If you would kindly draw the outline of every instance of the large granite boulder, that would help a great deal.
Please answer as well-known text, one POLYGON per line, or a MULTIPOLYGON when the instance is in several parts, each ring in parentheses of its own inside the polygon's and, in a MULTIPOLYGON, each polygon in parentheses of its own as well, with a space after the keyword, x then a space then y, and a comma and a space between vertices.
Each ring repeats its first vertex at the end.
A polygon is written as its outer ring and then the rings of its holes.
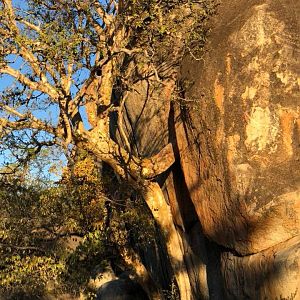
MULTIPOLYGON (((175 81, 168 81, 161 90, 143 84, 138 88, 144 91, 127 100, 126 106, 128 133, 139 155, 146 156, 159 152, 168 142, 172 142, 177 160, 171 170, 159 179, 171 207, 178 232, 182 238, 186 262, 195 299, 300 299, 300 258, 299 243, 300 219, 300 13, 300 0, 226 0, 221 3, 217 14, 209 25, 211 29, 201 60, 187 54, 181 64, 181 69, 177 82, 181 82, 181 101, 171 101, 170 91, 174 88, 175 81)), ((150 261, 147 268, 152 269, 150 261)))
POLYGON ((187 58, 182 65, 182 81, 194 81, 184 96, 197 101, 197 109, 190 110, 188 126, 182 117, 182 111, 177 111, 177 118, 182 118, 182 123, 177 124, 176 131, 182 169, 187 186, 205 235, 223 248, 221 257, 223 281, 229 299, 293 299, 299 299, 300 271, 299 233, 300 229, 300 52, 300 2, 296 0, 271 1, 267 0, 247 1, 223 1, 219 9, 205 52, 200 63, 187 58))

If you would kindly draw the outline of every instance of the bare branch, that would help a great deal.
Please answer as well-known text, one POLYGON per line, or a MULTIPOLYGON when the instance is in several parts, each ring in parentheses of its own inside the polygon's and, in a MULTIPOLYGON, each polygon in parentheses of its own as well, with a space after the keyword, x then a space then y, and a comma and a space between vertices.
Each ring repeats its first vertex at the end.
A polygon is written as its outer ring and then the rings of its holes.
MULTIPOLYGON (((100 42, 102 39, 102 42, 104 37, 105 39, 105 33, 103 29, 95 19, 89 14, 86 15, 86 16, 88 20, 93 26, 93 27, 98 35, 100 42)), ((86 7, 86 3, 82 2, 76 2, 76 6, 77 10, 82 10, 90 9, 86 7)))
POLYGON ((92 69, 92 74, 84 83, 73 99, 69 102, 69 109, 68 113, 71 114, 72 117, 74 117, 77 112, 77 108, 80 103, 86 95, 90 94, 92 88, 99 79, 93 74, 94 72, 92 69))
POLYGON ((113 0, 110 0, 108 4, 107 11, 111 11, 113 8, 112 14, 115 14, 118 10, 118 5, 117 1, 113 0))
POLYGON ((20 118, 24 118, 24 115, 12 108, 6 105, 4 105, 1 103, 0 102, 0 107, 9 113, 10 113, 20 118))
POLYGON ((42 32, 41 31, 41 28, 30 22, 28 22, 28 21, 21 18, 16 18, 16 21, 25 25, 29 28, 33 30, 38 33, 42 32))
MULTIPOLYGON (((22 58, 28 62, 35 74, 37 76, 41 79, 41 83, 45 86, 46 90, 50 91, 50 90, 54 91, 54 87, 49 84, 47 80, 46 74, 42 71, 40 67, 40 63, 36 57, 31 50, 26 47, 23 43, 19 43, 20 48, 19 53, 22 58)), ((11 0, 4 0, 5 7, 8 12, 8 21, 10 26, 10 30, 13 30, 17 36, 22 37, 22 35, 19 31, 19 29, 17 25, 17 21, 23 24, 36 31, 36 32, 40 32, 40 28, 37 26, 21 18, 16 17, 14 13, 14 8, 13 8, 11 0)), ((46 68, 50 75, 54 75, 52 68, 46 68)), ((54 97, 47 92, 46 92, 49 96, 54 97)), ((1 68, 0 71, 1 73, 1 68)))
POLYGON ((122 111, 124 107, 126 99, 127 99, 128 94, 126 94, 121 100, 120 105, 117 110, 118 116, 118 129, 122 140, 123 140, 126 149, 129 153, 131 151, 131 147, 126 134, 123 127, 123 118, 122 111))
MULTIPOLYGON (((12 1, 10 0, 2 0, 4 5, 5 10, 6 8, 8 18, 11 23, 13 19, 14 21, 14 10, 12 5, 12 1)), ((11 24, 15 26, 13 27, 16 27, 15 24, 11 24)))
POLYGON ((99 16, 103 21, 106 25, 108 27, 112 24, 114 19, 113 16, 106 12, 102 5, 98 2, 100 1, 93 1, 94 7, 95 7, 97 12, 99 16))
POLYGON ((65 145, 68 146, 72 141, 72 130, 69 118, 67 112, 66 114, 66 109, 64 104, 61 100, 60 102, 60 112, 61 118, 65 127, 65 145))
POLYGON ((0 68, 0 73, 5 74, 7 74, 13 77, 17 80, 22 84, 25 85, 31 89, 34 90, 40 91, 49 95, 53 100, 57 100, 59 96, 59 95, 55 88, 48 84, 44 82, 38 81, 40 82, 35 82, 31 80, 20 72, 21 71, 16 70, 11 67, 6 65, 7 66, 1 67, 0 68))
POLYGON ((81 135, 84 147, 96 155, 96 157, 109 164, 119 176, 128 179, 129 174, 133 180, 140 180, 151 179, 168 170, 175 161, 175 157, 171 143, 166 146, 157 154, 151 158, 139 159, 141 158, 136 157, 127 151, 111 139, 97 131, 96 132, 93 131, 86 131, 79 133, 81 135), (95 138, 95 132, 97 135, 95 138))
POLYGON ((46 250, 42 249, 38 247, 32 246, 18 246, 5 243, 0 243, 0 247, 5 248, 12 248, 18 250, 26 251, 27 250, 36 251, 44 253, 46 253, 46 250))
POLYGON ((14 130, 31 129, 35 129, 44 131, 54 135, 57 136, 57 134, 56 130, 52 127, 42 122, 37 122, 33 120, 26 120, 12 121, 8 121, 8 120, 4 118, 0 118, 0 128, 1 130, 0 135, 4 134, 3 133, 3 129, 7 128, 8 129, 14 130))
POLYGON ((143 169, 143 176, 147 178, 152 178, 161 174, 171 167, 170 166, 175 162, 175 157, 172 144, 170 143, 169 143, 158 153, 152 157, 143 159, 142 163, 143 169))
POLYGON ((40 65, 37 59, 32 52, 23 46, 21 46, 20 53, 21 56, 29 63, 33 70, 36 75, 40 78, 42 83, 49 86, 45 73, 41 71, 40 65))
POLYGON ((88 20, 92 23, 94 28, 98 35, 100 41, 105 41, 105 34, 103 29, 94 18, 93 18, 89 16, 88 15, 88 20))
POLYGON ((5 128, 9 128, 13 130, 28 129, 37 129, 45 131, 54 135, 58 137, 62 137, 57 134, 57 130, 48 124, 38 119, 31 114, 23 114, 11 107, 0 103, 0 107, 4 110, 11 114, 12 114, 16 116, 21 119, 20 120, 14 121, 9 121, 8 119, 4 118, 0 118, 0 123, 1 129, 5 128))
POLYGON ((69 62, 66 68, 66 74, 62 76, 61 77, 61 85, 64 90, 65 94, 68 95, 70 94, 70 90, 72 83, 72 72, 74 63, 73 62, 69 62))

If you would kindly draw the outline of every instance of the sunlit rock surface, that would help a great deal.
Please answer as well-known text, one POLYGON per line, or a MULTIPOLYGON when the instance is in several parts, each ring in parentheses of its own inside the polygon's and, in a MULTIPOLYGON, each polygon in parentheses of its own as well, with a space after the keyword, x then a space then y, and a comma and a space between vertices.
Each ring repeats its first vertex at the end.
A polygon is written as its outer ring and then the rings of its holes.
MULTIPOLYGON (((185 180, 205 235, 224 248, 221 256, 223 280, 229 299, 273 299, 295 295, 295 299, 299 299, 300 274, 299 267, 300 148, 300 1, 224 1, 219 10, 204 56, 199 63, 188 59, 182 64, 182 79, 188 81, 193 80, 193 84, 186 94, 187 98, 199 100, 199 107, 190 114, 190 127, 186 131, 184 122, 177 124, 177 139, 185 180)), ((183 115, 179 110, 178 118, 183 115)))
MULTIPOLYGON (((158 153, 168 142, 172 143, 177 159, 173 167, 159 179, 172 209, 175 224, 182 239, 186 262, 195 299, 281 299, 300 299, 299 233, 300 229, 299 213, 300 187, 300 2, 296 0, 226 0, 219 6, 218 13, 210 24, 211 29, 203 56, 197 60, 187 54, 181 64, 180 74, 177 83, 183 91, 180 101, 171 101, 168 86, 157 92, 151 85, 137 87, 145 93, 138 93, 126 103, 128 134, 141 157, 158 153), (144 97, 147 93, 155 97, 144 97)), ((162 279, 162 270, 168 270, 162 253, 153 262, 147 261, 148 267, 161 265, 159 275, 162 279)))

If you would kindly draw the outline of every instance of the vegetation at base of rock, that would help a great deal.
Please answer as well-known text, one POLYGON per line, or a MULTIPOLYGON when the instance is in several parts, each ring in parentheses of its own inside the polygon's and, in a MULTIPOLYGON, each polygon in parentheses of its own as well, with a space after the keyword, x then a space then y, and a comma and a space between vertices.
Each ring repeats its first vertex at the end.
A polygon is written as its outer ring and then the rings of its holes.
MULTIPOLYGON (((41 296, 45 293, 59 293, 68 292, 75 295, 80 293, 92 291, 88 285, 91 278, 100 276, 101 272, 111 261, 122 266, 123 262, 118 253, 118 249, 130 247, 134 241, 135 247, 144 247, 155 239, 155 226, 143 203, 137 199, 117 199, 109 198, 112 181, 110 176, 100 178, 98 170, 91 158, 85 154, 77 156, 81 159, 72 165, 72 171, 65 169, 63 178, 61 182, 47 187, 23 183, 12 175, 2 178, 0 203, 2 208, 0 230, 0 293, 8 299, 19 299, 26 296, 32 299, 41 296)), ((118 191, 113 189, 115 196, 118 191)))

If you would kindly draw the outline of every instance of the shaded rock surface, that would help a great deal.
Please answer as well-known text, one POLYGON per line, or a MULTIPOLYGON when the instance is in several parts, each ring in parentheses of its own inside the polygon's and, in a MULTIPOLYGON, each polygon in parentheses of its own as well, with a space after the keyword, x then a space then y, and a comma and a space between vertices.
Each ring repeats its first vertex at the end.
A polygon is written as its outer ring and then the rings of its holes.
POLYGON ((115 279, 117 280, 110 281, 101 286, 98 292, 97 293, 97 300, 147 300, 149 299, 147 295, 140 285, 137 283, 129 279, 115 279))
POLYGON ((299 277, 300 259, 300 241, 299 236, 295 238, 253 255, 242 257, 238 257, 229 253, 222 254, 222 267, 225 279, 224 283, 228 299, 299 299, 299 291, 300 281, 299 277))

